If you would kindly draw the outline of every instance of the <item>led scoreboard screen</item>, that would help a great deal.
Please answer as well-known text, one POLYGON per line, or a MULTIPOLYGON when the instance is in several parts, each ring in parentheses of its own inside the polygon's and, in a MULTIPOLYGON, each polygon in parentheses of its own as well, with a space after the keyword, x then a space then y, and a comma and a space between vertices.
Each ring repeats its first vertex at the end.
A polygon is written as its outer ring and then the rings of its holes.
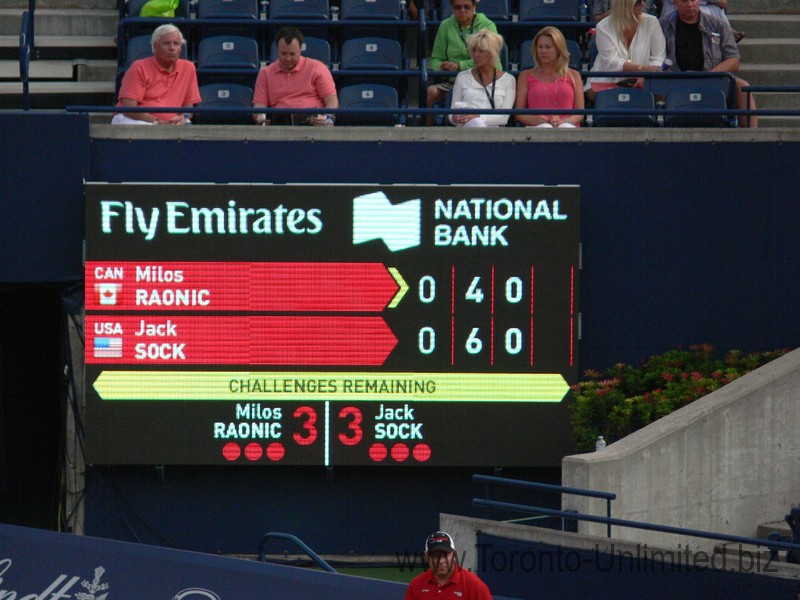
POLYGON ((579 189, 575 186, 543 186, 103 184, 86 185, 85 339, 87 456, 93 464, 226 464, 535 466, 555 465, 571 448, 567 391, 577 376, 579 240, 579 189))

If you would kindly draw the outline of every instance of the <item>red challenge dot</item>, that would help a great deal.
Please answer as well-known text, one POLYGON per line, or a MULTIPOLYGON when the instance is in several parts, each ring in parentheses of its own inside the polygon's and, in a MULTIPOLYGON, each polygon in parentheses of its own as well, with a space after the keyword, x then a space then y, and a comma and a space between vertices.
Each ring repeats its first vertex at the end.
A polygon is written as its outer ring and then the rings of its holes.
POLYGON ((415 446, 413 450, 413 455, 415 459, 419 462, 425 462, 430 459, 431 455, 431 447, 427 444, 422 443, 415 446))
POLYGON ((388 453, 387 449, 384 444, 380 443, 374 443, 369 450, 369 455, 372 460, 376 462, 381 462, 387 457, 388 453))
POLYGON ((248 444, 245 448, 244 452, 247 459, 251 461, 257 461, 262 457, 263 453, 262 447, 258 444, 254 442, 248 444))
POLYGON ((233 442, 229 442, 223 446, 222 453, 224 458, 229 461, 234 461, 238 459, 241 455, 241 449, 239 445, 233 442))
POLYGON ((267 458, 272 461, 279 461, 283 459, 285 454, 285 450, 283 445, 278 442, 274 442, 269 444, 266 451, 267 458))
POLYGON ((403 443, 398 443, 393 446, 391 451, 391 455, 394 460, 398 462, 404 462, 408 458, 410 453, 407 445, 403 443))

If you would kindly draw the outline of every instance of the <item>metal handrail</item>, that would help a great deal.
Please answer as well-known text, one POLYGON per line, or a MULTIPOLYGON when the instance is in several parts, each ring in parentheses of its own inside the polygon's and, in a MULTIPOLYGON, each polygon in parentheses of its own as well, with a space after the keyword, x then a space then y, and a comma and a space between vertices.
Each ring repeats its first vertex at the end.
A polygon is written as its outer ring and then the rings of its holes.
MULTIPOLYGON (((592 490, 549 484, 475 474, 472 481, 481 482, 487 484, 485 488, 487 498, 489 484, 492 484, 557 493, 581 496, 602 499, 606 500, 606 508, 607 518, 611 519, 611 501, 617 498, 616 493, 592 490)), ((611 537, 611 525, 609 524, 607 528, 607 537, 611 537)))
MULTIPOLYGON (((743 86, 742 89, 746 95, 747 106, 750 106, 751 98, 751 93, 800 93, 800 86, 751 86, 743 86)), ((749 126, 750 116, 748 113, 747 120, 749 126)))
POLYGON ((29 29, 30 13, 27 11, 23 11, 22 15, 19 39, 19 70, 23 93, 23 110, 28 111, 30 107, 29 80, 29 72, 31 52, 29 29))
POLYGON ((663 525, 586 514, 582 513, 494 501, 474 498, 472 503, 477 506, 493 507, 513 511, 553 516, 597 523, 645 530, 663 533, 710 539, 730 543, 745 544, 777 549, 800 551, 800 544, 748 537, 663 525))
POLYGON ((268 532, 263 536, 259 546, 259 562, 266 562, 265 544, 272 539, 282 539, 290 541, 297 545, 304 552, 320 567, 326 571, 334 574, 338 572, 332 567, 322 558, 301 540, 292 534, 277 532, 268 532))
POLYGON ((35 20, 36 0, 28 0, 28 11, 29 15, 26 28, 27 42, 33 56, 36 56, 35 37, 35 20))
MULTIPOLYGON (((368 108, 346 109, 313 108, 309 109, 293 108, 201 107, 126 107, 123 112, 198 113, 233 113, 252 114, 256 113, 277 114, 307 114, 312 115, 322 113, 338 115, 349 114, 392 115, 473 114, 476 109, 428 108, 416 108, 401 106, 395 108, 368 108)), ((614 115, 687 115, 710 114, 769 116, 783 116, 800 117, 800 109, 727 109, 723 110, 705 109, 667 109, 658 107, 654 109, 491 109, 480 109, 481 114, 496 114, 515 115, 519 114, 538 115, 578 115, 590 116, 599 114, 614 115)), ((63 109, 67 112, 90 113, 113 113, 120 112, 121 108, 117 106, 68 105, 63 109)))

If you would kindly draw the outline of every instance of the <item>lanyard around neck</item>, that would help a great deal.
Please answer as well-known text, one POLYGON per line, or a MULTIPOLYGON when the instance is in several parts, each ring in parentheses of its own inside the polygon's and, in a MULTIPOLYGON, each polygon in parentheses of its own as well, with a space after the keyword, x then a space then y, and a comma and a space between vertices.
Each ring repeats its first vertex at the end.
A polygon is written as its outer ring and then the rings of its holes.
POLYGON ((485 84, 484 86, 482 74, 480 70, 476 68, 480 82, 487 97, 490 103, 492 109, 495 109, 495 103, 494 99, 495 95, 496 79, 496 69, 493 70, 492 83, 492 89, 491 96, 489 93, 485 84))
MULTIPOLYGON (((464 33, 459 23, 459 35, 465 47, 468 47, 467 42, 464 36, 464 33)), ((476 15, 473 15, 469 28, 469 35, 473 34, 474 22, 476 15)))

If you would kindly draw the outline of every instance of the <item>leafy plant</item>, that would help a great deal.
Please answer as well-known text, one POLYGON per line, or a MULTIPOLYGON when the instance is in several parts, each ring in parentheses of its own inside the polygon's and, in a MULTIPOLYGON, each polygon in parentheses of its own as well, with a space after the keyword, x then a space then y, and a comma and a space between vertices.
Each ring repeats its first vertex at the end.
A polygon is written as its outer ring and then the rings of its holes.
POLYGON ((648 358, 639 365, 617 364, 603 373, 591 370, 584 373, 585 379, 572 387, 576 402, 573 407, 572 424, 578 452, 593 451, 598 436, 602 434, 609 444, 721 387, 746 373, 763 365, 788 352, 783 350, 743 355, 739 350, 730 350, 722 359, 716 356, 713 347, 707 344, 698 344, 685 349, 681 348, 648 358))

